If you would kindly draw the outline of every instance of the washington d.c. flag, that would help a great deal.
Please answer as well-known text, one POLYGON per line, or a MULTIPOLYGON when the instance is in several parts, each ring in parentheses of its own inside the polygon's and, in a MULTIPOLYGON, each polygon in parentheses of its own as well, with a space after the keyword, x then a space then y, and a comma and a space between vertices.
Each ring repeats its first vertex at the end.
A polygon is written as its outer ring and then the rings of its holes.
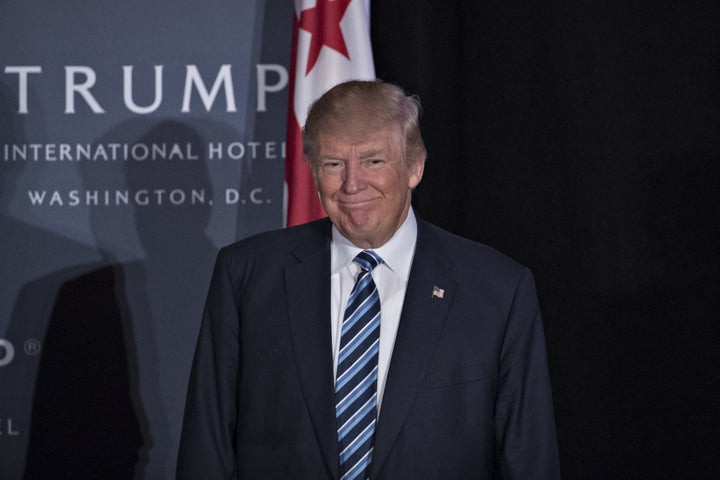
POLYGON ((290 86, 287 137, 286 178, 287 194, 287 226, 297 225, 320 218, 325 215, 313 184, 310 168, 302 159, 301 127, 304 123, 311 103, 332 87, 344 81, 354 79, 375 79, 375 73, 370 38, 370 0, 294 0, 294 10, 292 56, 290 70, 291 82, 290 86))

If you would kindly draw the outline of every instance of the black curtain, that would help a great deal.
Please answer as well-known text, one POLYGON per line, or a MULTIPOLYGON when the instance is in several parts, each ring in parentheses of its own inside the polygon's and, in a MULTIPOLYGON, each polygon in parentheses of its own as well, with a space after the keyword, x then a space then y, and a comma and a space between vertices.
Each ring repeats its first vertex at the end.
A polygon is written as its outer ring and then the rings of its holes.
POLYGON ((423 181, 415 193, 414 205, 420 216, 461 235, 491 245, 530 267, 535 275, 544 317, 554 394, 563 475, 565 479, 720 478, 720 129, 720 3, 715 0, 675 2, 649 1, 421 1, 399 0, 372 2, 372 37, 378 78, 397 83, 420 96, 424 106, 423 130, 429 154, 423 181))

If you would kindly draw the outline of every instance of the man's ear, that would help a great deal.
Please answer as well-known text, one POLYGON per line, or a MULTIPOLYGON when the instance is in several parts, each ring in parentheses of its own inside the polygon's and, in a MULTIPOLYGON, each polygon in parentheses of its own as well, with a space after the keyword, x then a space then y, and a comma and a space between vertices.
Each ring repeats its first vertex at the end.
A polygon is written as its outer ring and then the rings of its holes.
POLYGON ((425 156, 423 155, 409 161, 408 170, 409 168, 409 183, 408 185, 410 189, 414 189, 420 182, 423 176, 425 160, 425 156))
POLYGON ((310 158, 305 154, 303 154, 302 157, 303 162, 307 164, 311 171, 312 176, 315 189, 318 190, 318 183, 317 172, 310 158))

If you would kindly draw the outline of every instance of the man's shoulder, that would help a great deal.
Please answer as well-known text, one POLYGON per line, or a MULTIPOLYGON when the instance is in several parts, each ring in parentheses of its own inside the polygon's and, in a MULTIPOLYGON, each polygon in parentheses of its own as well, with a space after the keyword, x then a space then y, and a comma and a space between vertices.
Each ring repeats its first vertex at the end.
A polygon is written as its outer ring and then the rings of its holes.
POLYGON ((497 274, 501 272, 514 276, 523 274, 527 271, 526 267, 506 254, 492 247, 480 242, 455 234, 429 222, 421 221, 423 234, 429 236, 431 242, 438 242, 448 259, 458 269, 472 269, 478 273, 485 272, 493 272, 497 274))
POLYGON ((264 257, 272 257, 276 258, 286 253, 290 253, 304 243, 314 244, 319 247, 329 240, 330 227, 327 217, 316 221, 296 226, 266 231, 254 234, 223 247, 219 253, 219 258, 231 258, 247 256, 264 257))

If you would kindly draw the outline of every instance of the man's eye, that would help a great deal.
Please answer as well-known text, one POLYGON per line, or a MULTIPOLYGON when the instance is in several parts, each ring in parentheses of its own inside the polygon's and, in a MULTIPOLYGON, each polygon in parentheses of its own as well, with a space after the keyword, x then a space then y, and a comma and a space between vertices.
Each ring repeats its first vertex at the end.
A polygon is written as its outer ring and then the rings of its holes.
POLYGON ((342 168, 342 162, 337 162, 327 161, 323 163, 322 167, 324 171, 333 172, 331 171, 336 171, 342 168))

